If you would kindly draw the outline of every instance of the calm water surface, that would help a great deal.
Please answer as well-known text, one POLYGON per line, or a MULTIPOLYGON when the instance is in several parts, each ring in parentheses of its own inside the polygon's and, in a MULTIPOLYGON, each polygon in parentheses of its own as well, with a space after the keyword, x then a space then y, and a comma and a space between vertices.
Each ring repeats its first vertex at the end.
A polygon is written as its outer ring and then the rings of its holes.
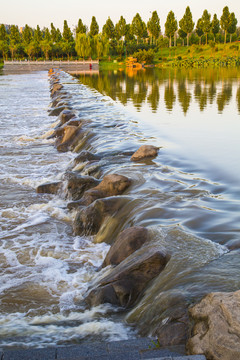
POLYGON ((69 103, 80 118, 86 120, 86 137, 75 151, 80 151, 84 147, 103 156, 100 164, 77 169, 84 174, 94 174, 98 177, 113 171, 133 178, 133 184, 127 193, 128 201, 114 219, 109 219, 106 225, 109 243, 119 231, 131 225, 147 226, 151 230, 153 246, 166 249, 171 255, 171 259, 164 271, 154 281, 141 300, 130 312, 119 314, 116 308, 106 305, 86 310, 80 303, 88 288, 97 278, 96 268, 100 266, 110 246, 102 241, 102 233, 94 238, 73 237, 71 226, 73 215, 66 210, 67 201, 64 196, 40 195, 35 192, 36 186, 44 182, 61 179, 64 173, 71 165, 76 153, 58 153, 47 136, 57 119, 49 116, 47 110, 50 102, 47 74, 43 72, 33 74, 0 76, 0 157, 1 163, 0 184, 1 200, 0 277, 0 346, 5 347, 41 346, 89 341, 96 339, 123 339, 133 336, 138 332, 143 335, 153 335, 160 323, 164 324, 169 321, 179 299, 188 305, 210 291, 230 291, 239 289, 240 283, 239 249, 240 245, 240 167, 239 163, 240 105, 240 70, 233 69, 178 71, 146 69, 138 72, 103 72, 97 75, 82 75, 75 78, 63 73, 61 79, 69 96, 69 103), (161 147, 158 157, 152 161, 133 164, 122 152, 135 149, 145 143, 161 147))

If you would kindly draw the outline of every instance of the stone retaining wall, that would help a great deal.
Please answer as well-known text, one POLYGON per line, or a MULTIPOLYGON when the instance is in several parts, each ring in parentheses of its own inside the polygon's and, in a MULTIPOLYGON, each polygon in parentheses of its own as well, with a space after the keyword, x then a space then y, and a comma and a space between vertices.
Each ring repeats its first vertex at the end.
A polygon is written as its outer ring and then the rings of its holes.
POLYGON ((99 70, 99 60, 95 61, 4 61, 4 65, 3 70, 6 73, 30 72, 35 71, 44 71, 42 70, 48 71, 50 68, 61 69, 67 72, 72 73, 87 72, 85 71, 95 72, 99 70))

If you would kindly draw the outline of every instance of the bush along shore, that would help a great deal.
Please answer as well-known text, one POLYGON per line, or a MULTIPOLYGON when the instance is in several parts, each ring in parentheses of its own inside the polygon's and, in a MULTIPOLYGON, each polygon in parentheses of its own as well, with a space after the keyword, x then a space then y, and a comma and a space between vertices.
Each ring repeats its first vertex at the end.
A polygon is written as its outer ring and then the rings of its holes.
MULTIPOLYGON (((68 169, 60 181, 40 185, 37 189, 37 193, 63 194, 69 199, 68 210, 74 212, 73 230, 76 235, 85 236, 91 235, 95 236, 95 240, 109 242, 109 237, 113 241, 99 271, 108 266, 110 270, 87 290, 84 300, 85 306, 90 307, 105 303, 109 303, 117 306, 121 309, 128 309, 137 304, 153 279, 161 273, 169 262, 171 256, 161 248, 152 245, 152 234, 148 228, 134 224, 130 227, 123 228, 119 227, 107 229, 108 225, 107 220, 115 217, 128 202, 128 191, 134 182, 134 173, 132 178, 117 173, 113 173, 97 177, 82 175, 80 170, 92 164, 101 164, 101 156, 86 150, 87 144, 91 139, 91 134, 85 130, 86 121, 77 117, 73 109, 69 104, 69 95, 61 82, 61 72, 50 69, 49 78, 52 101, 49 115, 58 116, 58 123, 49 138, 53 138, 57 150, 61 152, 70 151, 77 152, 72 169, 68 169)), ((168 324, 159 324, 158 335, 159 345, 163 347, 171 345, 186 344, 186 351, 190 354, 203 354, 209 359, 229 360, 240 358, 239 338, 240 334, 240 313, 239 309, 240 299, 240 291, 233 293, 216 293, 207 295, 200 303, 189 309, 180 304, 174 323, 168 324)), ((149 144, 124 154, 124 161, 135 163, 145 161, 146 167, 151 160, 158 156, 159 148, 149 144)))

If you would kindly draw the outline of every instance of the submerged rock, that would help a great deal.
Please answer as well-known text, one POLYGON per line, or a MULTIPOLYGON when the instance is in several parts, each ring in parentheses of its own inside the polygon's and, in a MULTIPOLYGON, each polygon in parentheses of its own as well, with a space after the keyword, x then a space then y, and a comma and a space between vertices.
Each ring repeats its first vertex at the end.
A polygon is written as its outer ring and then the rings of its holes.
POLYGON ((132 227, 124 230, 120 233, 107 254, 105 259, 103 263, 103 267, 110 265, 117 265, 139 248, 146 242, 149 240, 149 233, 147 229, 143 227, 138 226, 132 227))
POLYGON ((240 359, 240 289, 239 291, 227 293, 222 293, 218 292, 209 294, 202 299, 200 303, 192 307, 189 311, 190 315, 195 323, 193 330, 193 336, 187 343, 188 354, 204 354, 208 359, 219 360, 231 360, 240 359))
POLYGON ((131 160, 134 161, 139 161, 148 158, 153 158, 157 156, 158 154, 159 148, 151 145, 143 145, 132 155, 131 160))
POLYGON ((114 268, 110 274, 101 280, 99 286, 90 292, 86 299, 87 304, 91 306, 96 306, 103 303, 109 303, 127 308, 132 306, 137 300, 140 295, 146 288, 149 282, 158 275, 164 268, 169 260, 169 256, 159 250, 151 249, 143 249, 138 250, 137 254, 135 253, 130 256, 114 268))
POLYGON ((54 194, 58 193, 62 186, 62 182, 60 181, 56 181, 58 182, 47 183, 39 185, 36 190, 38 194, 39 193, 43 193, 54 194))
POLYGON ((89 161, 95 160, 99 160, 101 159, 100 156, 97 155, 90 152, 86 150, 82 150, 84 151, 81 151, 79 155, 74 159, 74 166, 78 165, 77 164, 89 161))
MULTIPOLYGON (((63 105, 56 107, 52 109, 50 109, 49 114, 49 116, 57 116, 66 109, 68 108, 67 105, 63 105)), ((69 111, 71 110, 66 110, 69 111)))

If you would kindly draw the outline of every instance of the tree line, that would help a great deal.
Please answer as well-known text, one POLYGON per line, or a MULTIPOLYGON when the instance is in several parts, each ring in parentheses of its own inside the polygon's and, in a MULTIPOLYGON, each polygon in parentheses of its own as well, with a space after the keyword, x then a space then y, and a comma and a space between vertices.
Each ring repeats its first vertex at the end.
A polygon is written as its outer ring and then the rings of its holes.
POLYGON ((237 20, 235 14, 229 11, 228 5, 224 7, 220 19, 214 13, 213 18, 207 10, 204 10, 202 15, 195 24, 193 20, 191 11, 188 5, 181 20, 178 22, 173 11, 169 11, 163 30, 161 27, 160 20, 157 11, 153 11, 147 23, 143 21, 139 13, 134 16, 130 24, 128 24, 122 15, 115 25, 109 16, 101 31, 94 15, 93 15, 89 29, 80 18, 77 25, 72 32, 65 19, 62 32, 51 23, 50 29, 46 28, 40 29, 39 25, 34 29, 27 25, 20 31, 17 25, 12 25, 8 28, 3 24, 0 25, 0 52, 3 59, 21 59, 25 58, 32 59, 52 59, 91 58, 95 59, 111 57, 116 57, 121 58, 127 55, 128 56, 139 50, 148 51, 152 54, 162 48, 176 46, 188 46, 192 44, 207 44, 211 41, 213 43, 223 43, 240 40, 240 28, 237 28, 237 20))

